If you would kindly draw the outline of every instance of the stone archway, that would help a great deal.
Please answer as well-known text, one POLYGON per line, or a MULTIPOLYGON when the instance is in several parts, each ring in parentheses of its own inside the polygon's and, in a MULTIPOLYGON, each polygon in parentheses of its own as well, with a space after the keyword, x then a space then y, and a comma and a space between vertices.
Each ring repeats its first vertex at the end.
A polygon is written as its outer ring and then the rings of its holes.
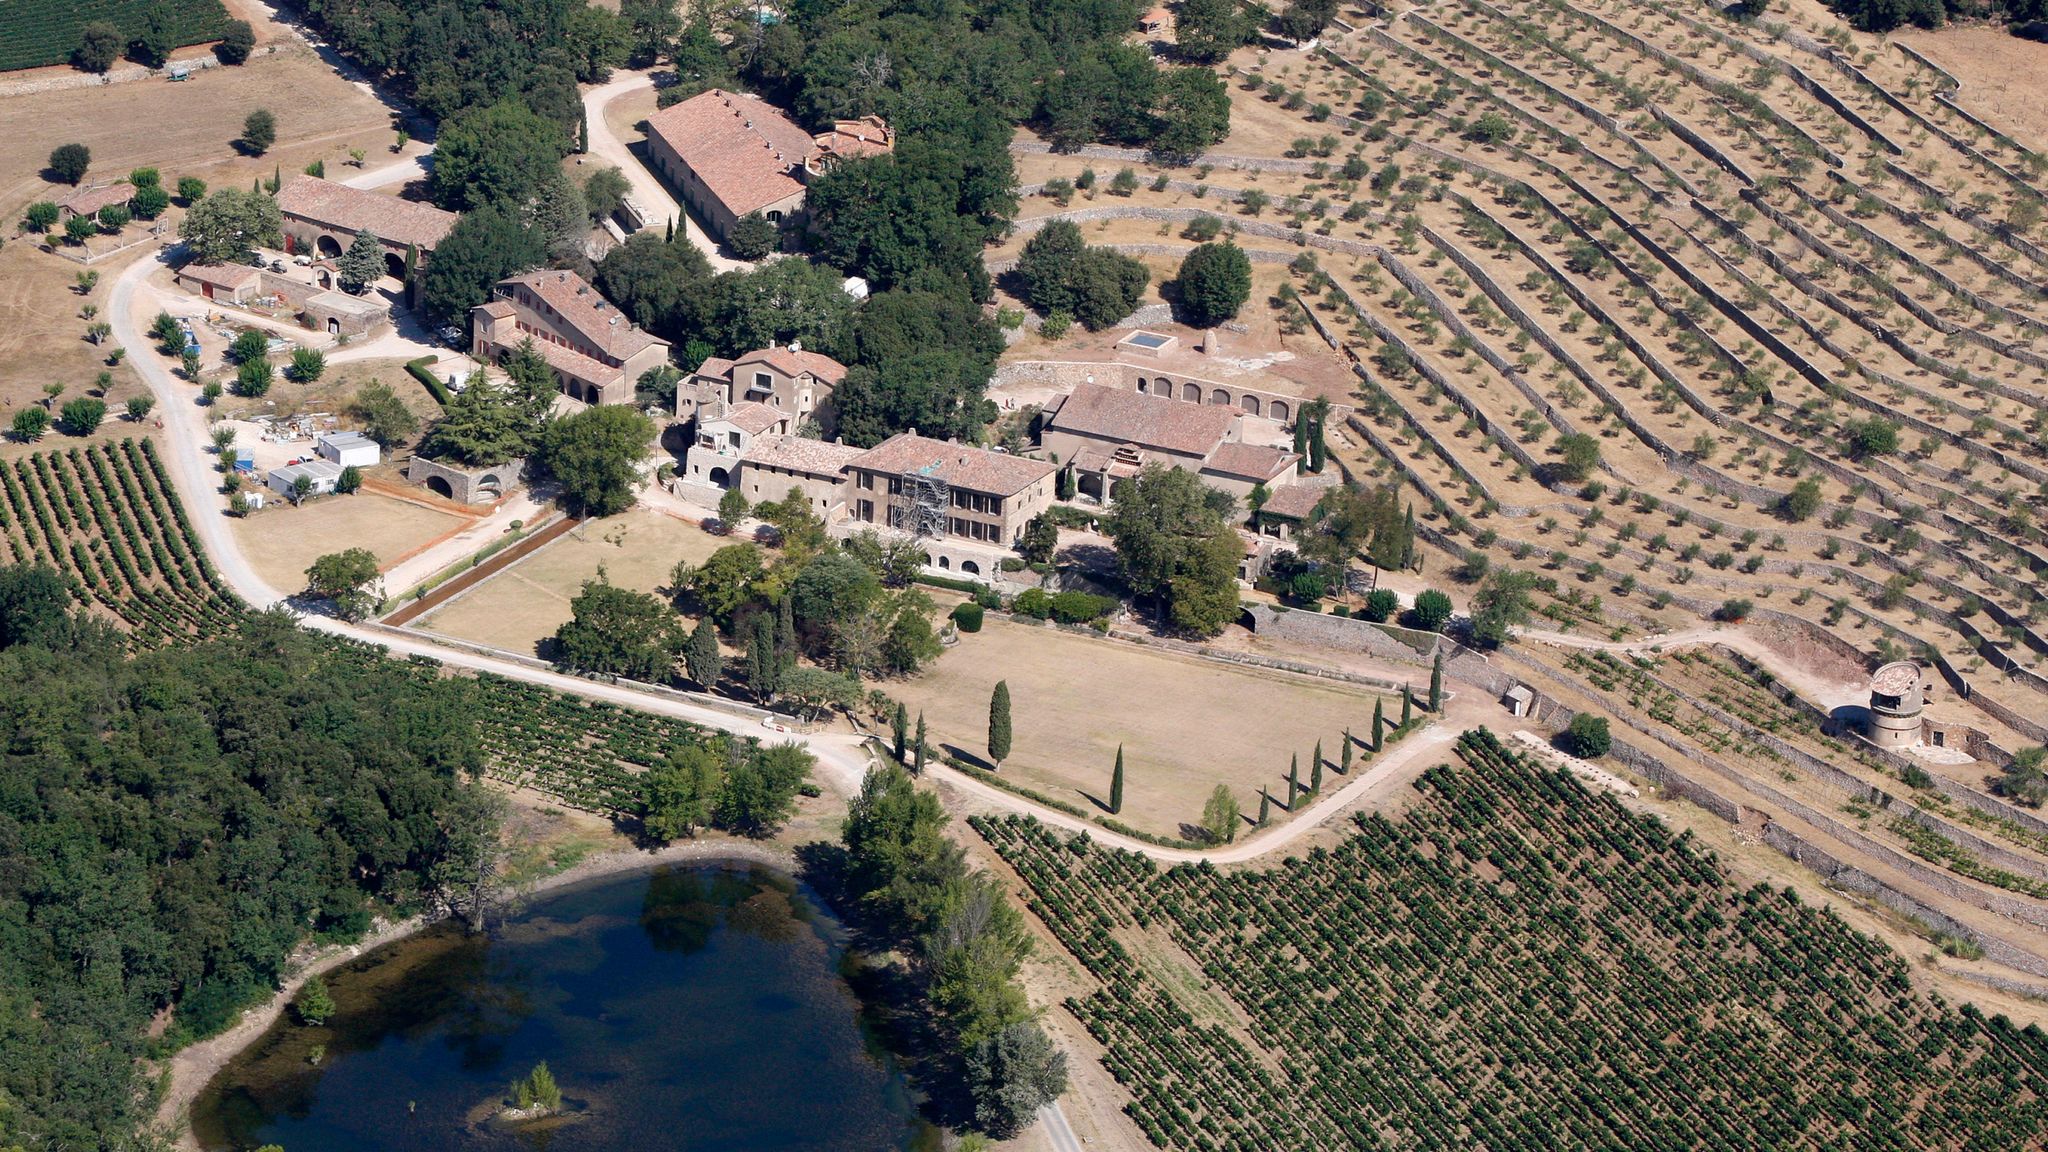
POLYGON ((472 495, 485 497, 494 500, 502 496, 502 483, 500 477, 493 472, 482 477, 476 481, 472 495))
POLYGON ((1200 404, 1202 398, 1200 385, 1188 381, 1182 385, 1181 397, 1183 401, 1200 404))
POLYGON ((959 571, 966 575, 980 575, 980 569, 977 562, 970 560, 963 560, 960 565, 959 571))
POLYGON ((731 478, 727 469, 723 467, 714 467, 709 470, 707 479, 710 483, 722 489, 730 488, 732 484, 731 478))
POLYGON ((330 335, 334 335, 338 336, 340 333, 340 324, 338 318, 330 317, 327 321, 327 329, 330 335))
POLYGON ((425 482, 425 487, 431 492, 446 499, 454 500, 454 494, 451 486, 447 480, 440 476, 429 476, 425 482))
POLYGON ((1256 416, 1261 414, 1261 402, 1257 396, 1248 393, 1241 396, 1241 409, 1247 413, 1256 416))
POLYGON ((1228 406, 1230 402, 1230 394, 1224 389, 1219 387, 1212 390, 1209 400, 1210 404, 1215 405, 1228 406))
POLYGON ((943 555, 938 557, 938 567, 944 570, 950 570, 951 566, 950 558, 943 555))
POLYGON ((1150 384, 1147 378, 1141 376, 1137 378, 1136 385, 1136 390, 1141 394, 1150 394, 1150 384))
POLYGON ((404 260, 398 255, 387 251, 385 257, 386 273, 393 279, 403 282, 405 278, 404 260))
POLYGON ((343 248, 332 236, 322 235, 316 239, 316 249, 320 258, 335 259, 343 255, 343 248))
POLYGON ((1282 400, 1273 400, 1268 404, 1267 415, 1274 420, 1285 425, 1290 415, 1290 409, 1288 403, 1282 400))

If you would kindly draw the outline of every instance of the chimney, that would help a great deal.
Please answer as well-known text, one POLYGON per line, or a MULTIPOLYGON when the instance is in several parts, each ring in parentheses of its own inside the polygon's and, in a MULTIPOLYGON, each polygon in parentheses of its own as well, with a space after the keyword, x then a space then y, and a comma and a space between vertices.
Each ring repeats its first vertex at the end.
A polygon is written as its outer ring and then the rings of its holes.
POLYGON ((792 340, 789 345, 789 350, 793 353, 802 353, 802 346, 800 340, 792 340))

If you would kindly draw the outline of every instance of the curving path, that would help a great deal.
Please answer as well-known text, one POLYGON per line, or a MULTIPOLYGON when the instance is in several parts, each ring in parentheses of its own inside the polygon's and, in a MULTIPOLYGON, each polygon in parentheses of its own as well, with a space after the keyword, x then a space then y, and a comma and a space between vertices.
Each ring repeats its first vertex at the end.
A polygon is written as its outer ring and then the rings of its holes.
POLYGON ((584 116, 588 127, 588 153, 617 166, 630 185, 632 200, 653 217, 647 221, 647 228, 665 227, 667 221, 677 221, 687 238, 704 254, 714 271, 724 271, 751 266, 724 255, 698 222, 683 208, 659 176, 640 160, 628 144, 613 131, 605 115, 605 108, 620 97, 654 88, 651 72, 616 72, 614 80, 583 93, 584 116))

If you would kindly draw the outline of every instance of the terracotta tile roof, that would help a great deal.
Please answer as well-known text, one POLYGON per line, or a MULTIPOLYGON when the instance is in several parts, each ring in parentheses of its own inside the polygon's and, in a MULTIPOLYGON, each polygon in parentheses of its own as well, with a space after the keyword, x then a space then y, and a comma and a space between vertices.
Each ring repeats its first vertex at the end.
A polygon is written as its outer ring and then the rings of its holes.
POLYGON ((298 174, 286 178, 276 197, 281 212, 290 217, 299 217, 337 231, 354 232, 366 229, 392 245, 413 245, 430 252, 453 228, 458 216, 430 205, 347 186, 310 175, 298 174))
POLYGON ((198 283, 231 290, 238 290, 247 287, 260 278, 260 273, 256 268, 245 265, 208 265, 194 262, 186 265, 175 273, 177 277, 198 283))
POLYGON ((1014 495, 1057 470, 1053 464, 954 442, 940 441, 905 431, 893 437, 849 462, 849 468, 894 475, 917 471, 937 477, 950 485, 981 493, 1002 496, 1014 495))
POLYGON ((750 435, 759 435, 788 419, 787 415, 767 405, 752 401, 748 401, 731 406, 720 416, 710 419, 706 423, 727 423, 750 435))
POLYGON ((1217 446, 1204 464, 1202 470, 1261 482, 1270 481, 1292 467, 1300 459, 1293 452, 1275 446, 1255 445, 1236 442, 1227 442, 1217 446))
POLYGON ((95 187, 83 188, 76 190, 59 203, 59 208, 69 210, 78 215, 95 215, 102 207, 127 203, 133 196, 135 189, 127 183, 115 183, 95 187))
MULTIPOLYGON (((599 386, 604 386, 621 377, 623 370, 583 355, 569 348, 548 341, 534 340, 534 347, 544 361, 552 368, 570 377, 599 386)), ((508 350, 518 345, 506 345, 508 350)))
POLYGON ((476 310, 494 319, 503 319, 510 318, 516 315, 516 310, 512 304, 503 300, 492 300, 477 306, 476 310))
POLYGON ((1049 427, 1059 431, 1134 444, 1140 447, 1205 458, 1228 434, 1240 414, 1232 408, 1192 403, 1099 385, 1081 385, 1072 392, 1053 415, 1049 427))
POLYGON ((728 368, 728 377, 731 370, 752 363, 766 363, 791 378, 808 372, 824 384, 836 386, 846 374, 847 368, 835 359, 818 353, 785 347, 758 350, 744 354, 728 368))
POLYGON ((756 97, 712 89, 657 112, 647 120, 648 137, 662 140, 735 216, 743 216, 803 192, 805 186, 797 174, 814 152, 813 138, 782 111, 756 97))
POLYGON ((716 379, 729 381, 734 364, 732 360, 719 357, 707 357, 696 371, 696 375, 716 379))
POLYGON ((855 158, 886 154, 893 150, 893 131, 883 118, 871 115, 857 119, 836 121, 832 129, 813 136, 813 143, 817 159, 836 158, 855 158))
POLYGON ((498 290, 503 293, 510 286, 523 286, 550 307, 561 324, 580 336, 583 342, 607 355, 623 361, 652 345, 667 345, 665 341, 633 325, 623 313, 577 273, 564 270, 535 270, 499 281, 498 290))
POLYGON ((1328 490, 1327 485, 1291 484, 1275 489, 1260 509, 1260 516, 1273 516, 1302 521, 1308 518, 1328 490))
POLYGON ((763 435, 752 440, 741 458, 743 463, 775 468, 828 478, 841 476, 850 462, 864 454, 864 449, 797 436, 763 435))

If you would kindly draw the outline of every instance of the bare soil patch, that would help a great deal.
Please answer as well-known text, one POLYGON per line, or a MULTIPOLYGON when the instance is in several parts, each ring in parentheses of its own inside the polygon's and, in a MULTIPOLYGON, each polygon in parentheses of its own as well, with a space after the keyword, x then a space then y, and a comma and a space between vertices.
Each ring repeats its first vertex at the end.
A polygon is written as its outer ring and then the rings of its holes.
POLYGON ((514 652, 531 653, 571 617, 570 602, 586 582, 603 576, 617 586, 649 592, 666 587, 677 562, 698 563, 729 541, 662 513, 642 508, 601 520, 590 521, 417 622, 415 626, 514 652))
POLYGON ((317 557, 351 548, 366 548, 376 555, 380 568, 386 569, 436 539, 470 525, 470 519, 369 491, 319 498, 295 508, 279 499, 234 524, 234 533, 255 571, 268 583, 281 590, 304 587, 306 569, 317 557))
POLYGON ((1891 35, 1957 77, 1962 86, 1956 97, 1958 104, 2013 136, 2032 150, 2048 149, 2048 89, 2040 80, 2048 65, 2048 44, 2027 40, 1990 25, 1954 25, 1934 32, 1905 28, 1891 35))
POLYGON ((158 166, 170 186, 180 176, 197 175, 212 184, 240 184, 281 171, 297 172, 314 160, 324 160, 331 175, 342 175, 350 147, 362 147, 376 158, 393 142, 390 109, 371 93, 338 75, 308 47, 292 41, 239 67, 208 69, 182 83, 154 80, 0 98, 0 120, 11 127, 0 143, 0 209, 9 213, 33 199, 58 198, 69 189, 47 185, 40 174, 52 149, 67 142, 85 143, 94 158, 88 181, 109 181, 138 166, 158 166), (249 111, 268 108, 277 119, 278 143, 262 157, 242 157, 232 146, 249 111))
MULTIPOLYGON (((1014 750, 1002 767, 1003 776, 1085 808, 1106 800, 1117 747, 1122 744, 1127 762, 1123 821, 1158 835, 1180 835, 1180 824, 1198 822, 1204 801, 1217 783, 1229 784, 1247 815, 1256 815, 1259 787, 1269 787, 1284 802, 1290 756, 1299 755, 1304 788, 1311 773, 1311 751, 1320 739, 1327 761, 1325 788, 1342 783, 1335 771, 1343 729, 1369 735, 1374 697, 1360 689, 1269 673, 1255 673, 1158 649, 1092 639, 990 616, 980 633, 966 635, 924 674, 888 689, 915 714, 923 711, 933 739, 972 761, 985 761, 989 700, 996 681, 1007 680, 1013 700, 1014 750)), ((1388 722, 1399 718, 1399 700, 1389 700, 1388 722)))

